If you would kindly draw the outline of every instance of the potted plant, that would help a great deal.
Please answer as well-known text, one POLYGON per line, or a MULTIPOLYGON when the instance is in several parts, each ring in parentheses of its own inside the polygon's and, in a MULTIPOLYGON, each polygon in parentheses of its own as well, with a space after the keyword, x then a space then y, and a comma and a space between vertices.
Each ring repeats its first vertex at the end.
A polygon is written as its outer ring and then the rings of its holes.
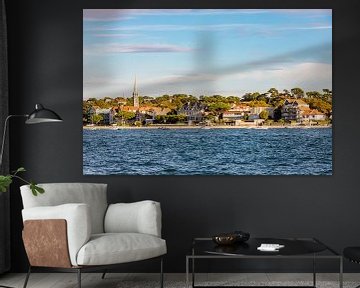
POLYGON ((33 195, 36 196, 39 194, 43 194, 45 192, 43 188, 38 186, 35 182, 26 180, 17 174, 27 171, 24 169, 26 168, 21 167, 7 175, 0 175, 0 192, 6 192, 8 188, 13 181, 14 178, 19 180, 29 185, 33 195))

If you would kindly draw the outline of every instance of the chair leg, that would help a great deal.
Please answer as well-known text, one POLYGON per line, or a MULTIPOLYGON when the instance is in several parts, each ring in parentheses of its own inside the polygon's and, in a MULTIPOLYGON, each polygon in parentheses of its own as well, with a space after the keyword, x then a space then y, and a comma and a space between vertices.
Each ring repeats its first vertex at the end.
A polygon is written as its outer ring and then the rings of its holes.
POLYGON ((28 281, 31 273, 31 265, 30 265, 27 273, 23 287, 24 288, 28 287, 27 286, 28 281))
POLYGON ((107 270, 104 270, 103 274, 102 275, 101 279, 104 279, 107 272, 107 270))
POLYGON ((81 288, 81 269, 77 269, 77 276, 78 288, 81 288))
POLYGON ((163 288, 164 286, 163 282, 164 282, 163 263, 163 257, 161 257, 160 264, 160 287, 163 288))

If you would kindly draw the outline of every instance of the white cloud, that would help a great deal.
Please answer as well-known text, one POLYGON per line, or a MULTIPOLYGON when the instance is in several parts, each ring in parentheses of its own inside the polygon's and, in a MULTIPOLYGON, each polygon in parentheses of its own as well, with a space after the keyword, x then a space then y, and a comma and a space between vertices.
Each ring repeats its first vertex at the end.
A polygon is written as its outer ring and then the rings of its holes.
POLYGON ((332 64, 321 63, 305 62, 306 63, 301 63, 285 66, 280 69, 272 70, 258 70, 241 73, 231 76, 231 78, 235 79, 239 82, 242 92, 259 91, 265 91, 271 87, 277 87, 280 89, 289 89, 295 87, 301 87, 307 91, 315 90, 319 91, 324 88, 332 88, 332 64))
POLYGON ((127 10, 121 9, 83 9, 83 20, 86 21, 113 21, 126 20, 131 18, 127 12, 127 10))
POLYGON ((219 31, 235 29, 246 27, 261 26, 257 24, 248 24, 230 23, 228 24, 220 24, 198 25, 183 25, 163 24, 141 25, 134 25, 114 26, 112 27, 106 26, 91 28, 86 29, 85 31, 210 31, 219 31))
MULTIPOLYGON (((248 92, 266 92, 270 87, 275 87, 280 90, 300 87, 307 91, 315 90, 320 91, 324 88, 332 89, 332 65, 323 63, 305 62, 303 63, 293 64, 284 66, 279 65, 274 69, 261 68, 240 73, 239 72, 228 74, 220 75, 192 74, 172 75, 157 77, 144 77, 138 81, 139 90, 141 95, 158 96, 164 94, 185 93, 197 96, 202 95, 222 94, 227 95, 236 95, 240 96, 248 92)), ((124 93, 126 97, 130 96, 133 83, 131 79, 118 78, 108 79, 99 79, 93 78, 84 82, 84 98, 111 96, 111 97, 120 96, 124 93)))
POLYGON ((190 16, 213 15, 256 14, 262 14, 271 13, 282 14, 299 15, 307 17, 314 17, 332 15, 332 9, 83 9, 84 21, 114 21, 128 19, 139 16, 149 15, 152 16, 190 16))
POLYGON ((131 53, 157 53, 186 52, 193 51, 193 49, 188 47, 176 45, 166 44, 128 44, 110 43, 105 44, 98 44, 89 46, 84 48, 84 55, 91 54, 97 54, 101 55, 106 54, 131 53))
POLYGON ((98 37, 115 38, 127 38, 131 37, 138 36, 138 34, 134 34, 118 33, 95 33, 97 34, 93 34, 93 36, 98 37))
POLYGON ((288 27, 280 28, 276 29, 279 31, 290 30, 321 30, 332 29, 332 27, 331 25, 327 25, 323 24, 325 25, 315 25, 299 27, 288 27))
POLYGON ((186 16, 213 15, 217 15, 244 14, 261 14, 270 12, 272 10, 256 9, 83 9, 83 17, 84 21, 116 21, 134 18, 134 17, 139 16, 143 16, 147 15, 154 16, 186 16))
MULTIPOLYGON (((319 23, 313 24, 309 24, 302 26, 287 26, 287 27, 272 25, 241 23, 228 23, 226 24, 218 24, 196 25, 178 25, 168 24, 146 25, 135 25, 113 26, 114 27, 105 26, 86 28, 85 32, 124 32, 152 32, 156 31, 161 32, 176 32, 180 31, 201 32, 237 31, 241 34, 238 35, 245 34, 254 35, 254 33, 259 34, 263 34, 280 33, 285 31, 306 30, 323 30, 332 29, 332 26, 326 23, 320 24, 319 23)), ((109 34, 111 38, 111 34, 109 34)))

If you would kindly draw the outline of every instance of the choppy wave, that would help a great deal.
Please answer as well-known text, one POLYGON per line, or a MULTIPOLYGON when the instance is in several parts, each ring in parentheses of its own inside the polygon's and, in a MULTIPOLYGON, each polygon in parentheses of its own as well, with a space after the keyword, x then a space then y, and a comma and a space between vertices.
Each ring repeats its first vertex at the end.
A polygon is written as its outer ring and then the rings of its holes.
POLYGON ((265 130, 245 129, 178 129, 162 130, 158 129, 114 130, 102 130, 83 130, 83 174, 88 175, 332 175, 332 129, 269 129, 265 130))

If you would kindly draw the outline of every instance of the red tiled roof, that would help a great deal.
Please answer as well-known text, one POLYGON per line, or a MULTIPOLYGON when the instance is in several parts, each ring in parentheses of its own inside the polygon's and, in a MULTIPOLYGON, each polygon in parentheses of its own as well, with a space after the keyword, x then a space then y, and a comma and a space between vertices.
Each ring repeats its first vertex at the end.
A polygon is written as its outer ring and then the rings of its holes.
POLYGON ((303 112, 304 117, 306 115, 325 115, 325 114, 315 109, 310 109, 303 112))

